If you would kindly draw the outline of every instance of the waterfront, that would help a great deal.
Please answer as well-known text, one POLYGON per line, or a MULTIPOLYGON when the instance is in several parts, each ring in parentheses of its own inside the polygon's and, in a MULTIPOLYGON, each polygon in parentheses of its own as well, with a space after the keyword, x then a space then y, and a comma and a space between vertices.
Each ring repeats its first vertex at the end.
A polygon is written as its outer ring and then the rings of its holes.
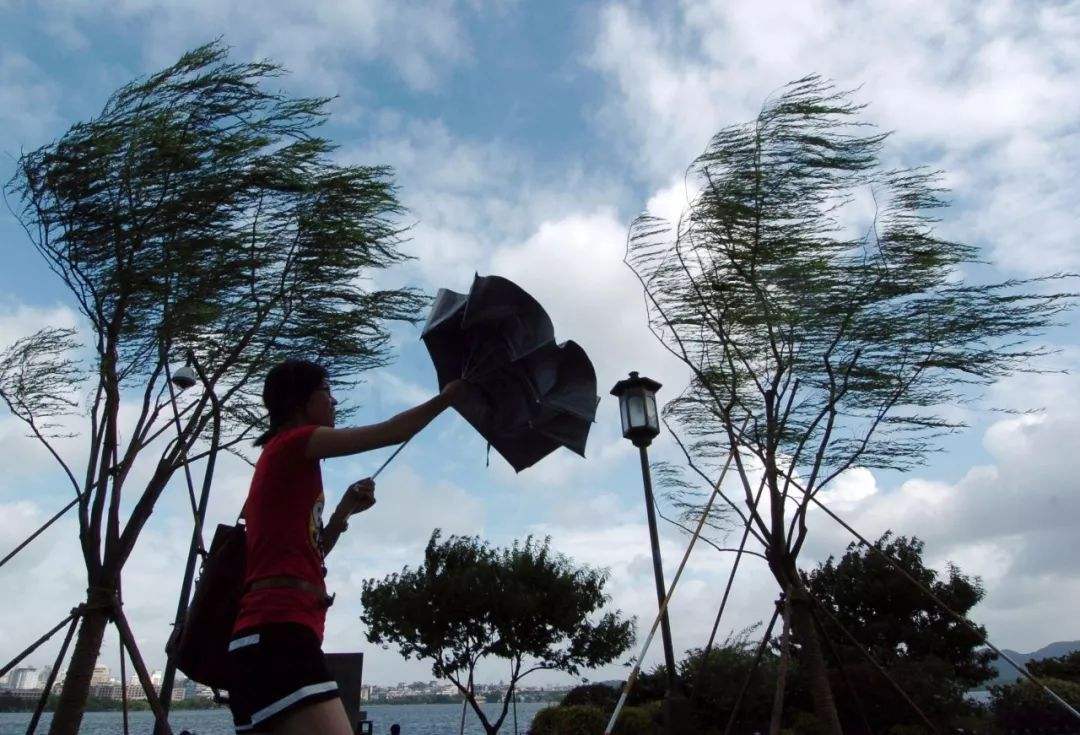
MULTIPOLYGON (((365 706, 368 718, 374 722, 373 735, 386 735, 394 722, 401 725, 402 735, 447 735, 459 733, 461 706, 457 704, 400 705, 371 704, 365 706)), ((186 728, 194 735, 233 735, 232 721, 227 709, 176 711, 169 717, 175 734, 186 728)), ((116 735, 123 732, 121 712, 90 712, 85 715, 79 735, 116 735)), ((24 735, 31 713, 0 713, 0 735, 24 735)), ((535 713, 551 703, 519 703, 517 707, 518 734, 525 735, 535 713)), ((147 735, 152 731, 153 718, 150 712, 129 712, 130 731, 132 735, 147 735)), ((483 729, 470 709, 466 713, 465 735, 483 735, 483 729)), ((512 709, 500 731, 509 735, 514 733, 512 709)), ((39 734, 47 732, 51 713, 46 713, 38 727, 39 734)), ((484 711, 490 715, 499 711, 496 704, 485 704, 484 711)))

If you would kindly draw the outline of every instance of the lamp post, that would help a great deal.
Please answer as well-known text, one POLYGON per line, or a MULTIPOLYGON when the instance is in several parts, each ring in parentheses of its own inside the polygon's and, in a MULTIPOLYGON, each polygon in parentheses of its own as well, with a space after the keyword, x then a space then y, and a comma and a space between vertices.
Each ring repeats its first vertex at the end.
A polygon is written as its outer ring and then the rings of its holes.
MULTIPOLYGON (((209 482, 204 482, 195 512, 192 536, 174 622, 173 636, 179 634, 186 615, 198 554, 202 546, 202 528, 207 506, 209 491, 209 482)), ((184 391, 195 386, 199 379, 196 371, 190 364, 192 358, 189 355, 189 364, 179 367, 169 378, 169 393, 178 440, 183 437, 179 421, 179 414, 176 404, 176 390, 184 391)), ((171 703, 177 666, 177 662, 172 655, 168 655, 159 692, 162 708, 167 716, 171 703)), ((194 498, 194 492, 191 483, 190 469, 187 465, 185 456, 185 468, 186 478, 194 498)), ((165 732, 161 722, 156 722, 153 734, 158 735, 165 732)))
MULTIPOLYGON (((619 399, 623 436, 631 441, 639 449, 658 605, 662 608, 666 593, 658 537, 650 470, 647 452, 647 448, 659 433, 659 422, 655 394, 661 388, 661 384, 646 377, 640 377, 637 372, 630 372, 629 378, 618 382, 610 392, 619 399)), ((661 630, 667 676, 667 692, 665 698, 665 724, 668 734, 684 731, 680 726, 684 718, 683 698, 677 680, 668 613, 666 607, 661 614, 661 630)))

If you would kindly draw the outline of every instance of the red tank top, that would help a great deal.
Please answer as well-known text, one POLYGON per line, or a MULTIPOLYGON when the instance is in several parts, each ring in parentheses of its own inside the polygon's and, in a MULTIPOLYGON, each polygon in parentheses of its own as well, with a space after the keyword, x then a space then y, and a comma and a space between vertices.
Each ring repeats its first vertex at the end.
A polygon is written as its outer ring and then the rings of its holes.
MULTIPOLYGON (((319 461, 305 457, 306 446, 317 425, 308 425, 281 431, 266 443, 256 465, 245 507, 246 531, 246 584, 268 577, 279 576, 298 577, 325 591, 322 546, 324 496, 319 461)), ((242 598, 234 632, 268 623, 292 622, 302 624, 312 629, 321 641, 324 633, 325 608, 312 593, 294 588, 268 588, 247 592, 242 598)))

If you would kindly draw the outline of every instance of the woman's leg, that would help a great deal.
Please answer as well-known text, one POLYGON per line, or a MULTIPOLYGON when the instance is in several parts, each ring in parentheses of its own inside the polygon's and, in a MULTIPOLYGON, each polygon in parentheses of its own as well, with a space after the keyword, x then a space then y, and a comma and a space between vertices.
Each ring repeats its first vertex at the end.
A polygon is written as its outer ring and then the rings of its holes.
POLYGON ((272 730, 273 735, 353 735, 349 725, 349 721, 340 698, 336 698, 305 706, 285 716, 272 730))

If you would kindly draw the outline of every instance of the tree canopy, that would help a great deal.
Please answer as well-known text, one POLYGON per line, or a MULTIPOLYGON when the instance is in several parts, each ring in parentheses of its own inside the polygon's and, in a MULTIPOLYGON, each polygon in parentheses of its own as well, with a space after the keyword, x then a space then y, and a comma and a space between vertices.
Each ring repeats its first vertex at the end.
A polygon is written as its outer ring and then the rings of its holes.
POLYGON ((500 550, 475 537, 451 536, 444 540, 437 528, 429 540, 422 565, 379 579, 365 579, 362 595, 367 638, 371 643, 396 646, 403 656, 432 661, 432 675, 452 681, 467 699, 489 734, 499 731, 517 682, 530 672, 545 669, 575 673, 612 662, 633 643, 633 622, 623 618, 619 611, 600 612, 609 599, 605 592, 606 572, 574 564, 570 559, 552 551, 547 540, 541 543, 531 537, 500 550), (493 721, 480 709, 472 690, 472 674, 479 660, 491 656, 509 660, 512 672, 500 715, 493 721))
MULTIPOLYGON (((832 661, 834 679, 842 690, 850 682, 855 691, 846 696, 841 712, 849 723, 847 730, 859 731, 864 713, 874 732, 898 725, 921 725, 920 719, 865 658, 867 653, 873 657, 935 723, 950 723, 971 711, 964 694, 994 677, 993 653, 984 647, 980 636, 954 619, 891 568, 891 564, 869 549, 852 544, 839 560, 831 557, 807 574, 807 588, 816 601, 830 612, 820 621, 839 659, 832 661), (837 624, 851 633, 858 645, 846 639, 837 624)), ((885 534, 874 543, 956 612, 966 615, 985 595, 980 579, 963 574, 955 565, 949 564, 944 575, 925 565, 923 558, 924 544, 918 538, 885 534)))
POLYGON ((1025 667, 1036 677, 1048 677, 1080 684, 1080 649, 1060 656, 1042 659, 1030 660, 1025 667))

